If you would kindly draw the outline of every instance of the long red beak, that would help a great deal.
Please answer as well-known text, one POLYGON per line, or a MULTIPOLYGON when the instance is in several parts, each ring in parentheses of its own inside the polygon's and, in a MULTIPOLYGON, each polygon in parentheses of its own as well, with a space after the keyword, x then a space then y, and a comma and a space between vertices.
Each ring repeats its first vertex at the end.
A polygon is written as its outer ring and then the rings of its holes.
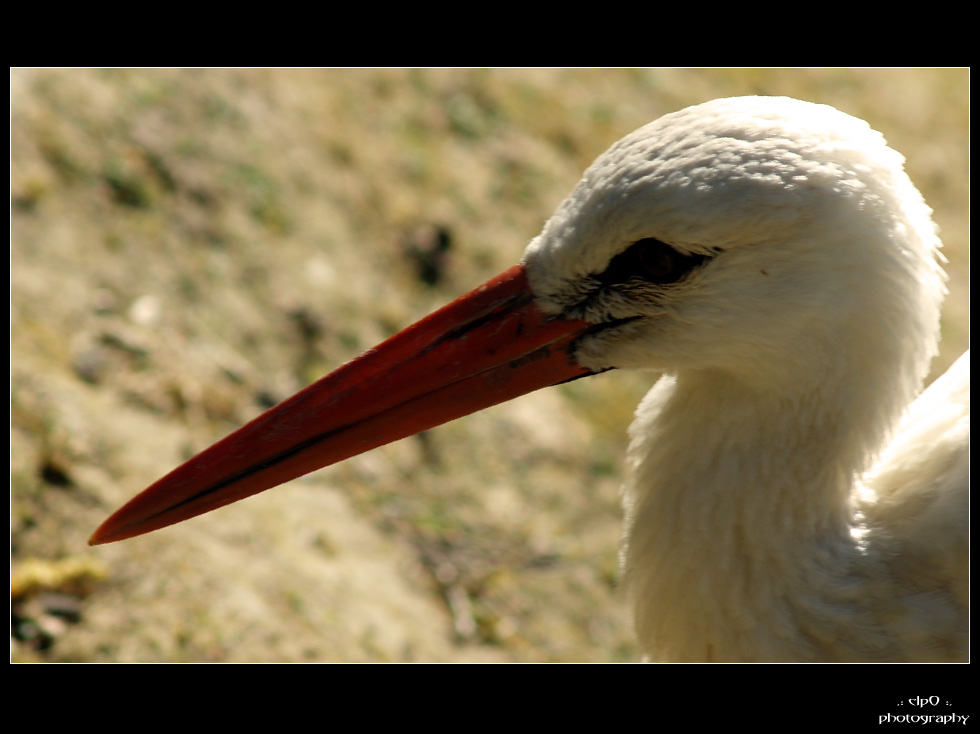
POLYGON ((572 353, 573 341, 592 326, 588 322, 547 318, 536 306, 522 266, 518 265, 423 319, 270 410, 163 477, 108 518, 91 537, 90 544, 101 544, 133 537, 200 515, 355 455, 544 387, 592 374, 577 364, 572 353))

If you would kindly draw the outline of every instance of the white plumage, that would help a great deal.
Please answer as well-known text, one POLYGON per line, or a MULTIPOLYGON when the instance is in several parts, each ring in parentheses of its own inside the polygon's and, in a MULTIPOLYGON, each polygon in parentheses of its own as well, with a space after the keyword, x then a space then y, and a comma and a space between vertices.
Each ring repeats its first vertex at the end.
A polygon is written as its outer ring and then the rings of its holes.
POLYGON ((603 271, 611 257, 641 238, 654 237, 680 251, 712 255, 685 279, 662 288, 633 289, 593 299, 577 314, 591 321, 644 316, 581 344, 576 355, 586 367, 656 368, 666 373, 641 404, 631 431, 631 475, 624 493, 627 528, 622 560, 640 639, 651 659, 669 661, 927 661, 965 659, 967 646, 967 529, 968 355, 912 406, 895 434, 893 428, 921 387, 938 340, 940 306, 945 293, 932 214, 902 169, 903 160, 866 123, 824 106, 777 98, 722 99, 666 116, 628 136, 598 159, 525 257, 533 289, 554 313, 566 311, 584 274, 603 271))
POLYGON ((91 542, 110 542, 178 522, 368 449, 547 385, 614 368, 658 369, 663 375, 640 405, 631 429, 630 475, 623 493, 626 522, 622 567, 641 645, 654 661, 962 661, 967 655, 968 356, 916 401, 937 345, 945 281, 932 214, 903 170, 903 160, 866 123, 825 106, 781 98, 721 99, 668 115, 622 139, 599 157, 527 250, 523 262, 333 373, 173 471, 106 521, 91 542))

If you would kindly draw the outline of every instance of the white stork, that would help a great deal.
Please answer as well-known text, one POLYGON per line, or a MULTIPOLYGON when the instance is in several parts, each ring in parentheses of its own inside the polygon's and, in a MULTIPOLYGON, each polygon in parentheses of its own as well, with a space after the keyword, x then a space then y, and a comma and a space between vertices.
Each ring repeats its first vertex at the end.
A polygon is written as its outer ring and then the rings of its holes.
POLYGON ((640 642, 652 661, 963 661, 967 654, 968 355, 916 400, 936 348, 945 283, 932 213, 903 170, 903 158, 864 122, 827 107, 788 98, 720 99, 670 114, 625 137, 597 159, 515 266, 307 388, 184 464, 128 503, 95 531, 91 543, 118 541, 201 514, 342 459, 545 386, 616 368, 656 369, 664 374, 640 405, 631 429, 630 474, 624 492, 626 527, 622 566, 640 642))

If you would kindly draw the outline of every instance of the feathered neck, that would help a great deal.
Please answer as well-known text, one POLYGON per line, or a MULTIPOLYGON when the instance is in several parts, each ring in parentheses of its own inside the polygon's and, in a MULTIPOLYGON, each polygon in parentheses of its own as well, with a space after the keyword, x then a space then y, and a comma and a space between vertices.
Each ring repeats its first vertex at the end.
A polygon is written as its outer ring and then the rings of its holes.
POLYGON ((865 462, 879 447, 883 431, 869 429, 861 408, 852 411, 838 387, 830 400, 825 390, 787 395, 755 392, 721 372, 707 371, 662 378, 641 404, 631 431, 631 479, 625 491, 626 539, 623 555, 627 591, 634 599, 637 633, 647 651, 665 660, 824 660, 829 650, 840 650, 840 629, 860 625, 866 613, 853 591, 867 571, 855 530, 851 495, 865 462), (825 647, 819 636, 833 636, 825 647))

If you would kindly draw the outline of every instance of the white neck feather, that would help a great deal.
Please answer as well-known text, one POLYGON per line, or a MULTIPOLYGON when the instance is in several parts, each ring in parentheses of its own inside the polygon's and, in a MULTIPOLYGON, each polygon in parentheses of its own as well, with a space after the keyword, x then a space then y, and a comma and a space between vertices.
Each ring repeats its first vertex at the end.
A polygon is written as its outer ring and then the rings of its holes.
POLYGON ((863 607, 856 591, 876 569, 853 532, 852 490, 867 457, 880 447, 881 431, 861 429, 868 416, 840 400, 826 400, 826 393, 789 397, 759 394, 721 372, 707 371, 662 378, 639 407, 631 432, 632 481, 625 491, 628 536, 624 554, 627 587, 636 604, 637 633, 646 650, 667 661, 818 660, 839 657, 849 635, 855 637, 854 660, 867 655, 889 658, 895 653, 886 633, 869 635, 866 628, 875 625, 874 612, 863 607))

